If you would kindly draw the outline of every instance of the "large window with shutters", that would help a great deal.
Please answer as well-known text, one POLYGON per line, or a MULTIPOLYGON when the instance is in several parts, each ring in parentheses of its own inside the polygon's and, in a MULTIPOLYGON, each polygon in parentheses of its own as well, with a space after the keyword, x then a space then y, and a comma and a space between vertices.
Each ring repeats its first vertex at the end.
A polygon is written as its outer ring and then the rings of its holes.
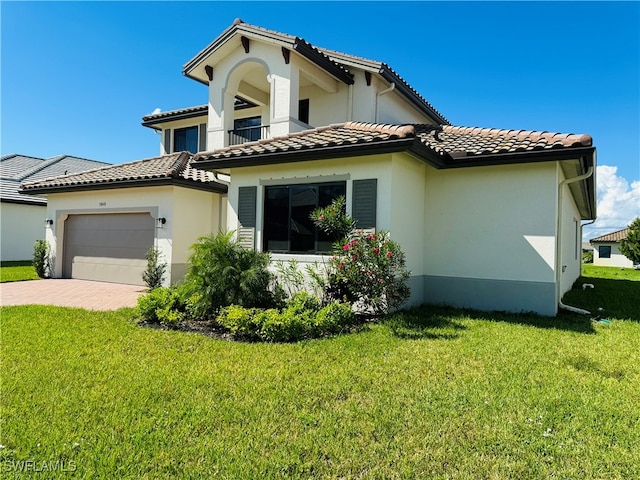
POLYGON ((164 146, 164 153, 169 153, 187 151, 191 153, 195 153, 206 150, 207 136, 207 124, 200 124, 188 127, 174 129, 168 128, 164 130, 163 140, 164 146))
POLYGON ((318 230, 310 218, 310 214, 315 208, 328 206, 337 196, 346 196, 346 182, 270 186, 265 186, 264 193, 263 250, 274 252, 306 253, 325 252, 330 251, 333 241, 323 232, 318 230))

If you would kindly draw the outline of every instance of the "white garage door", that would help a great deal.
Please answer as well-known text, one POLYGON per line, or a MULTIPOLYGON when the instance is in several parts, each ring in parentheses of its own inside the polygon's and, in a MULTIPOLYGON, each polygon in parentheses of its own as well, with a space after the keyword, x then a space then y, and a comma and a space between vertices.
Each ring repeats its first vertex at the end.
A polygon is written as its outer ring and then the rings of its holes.
POLYGON ((64 238, 63 277, 138 285, 144 285, 142 274, 146 268, 145 254, 154 245, 154 220, 149 213, 126 213, 122 214, 70 215, 65 222, 64 238))

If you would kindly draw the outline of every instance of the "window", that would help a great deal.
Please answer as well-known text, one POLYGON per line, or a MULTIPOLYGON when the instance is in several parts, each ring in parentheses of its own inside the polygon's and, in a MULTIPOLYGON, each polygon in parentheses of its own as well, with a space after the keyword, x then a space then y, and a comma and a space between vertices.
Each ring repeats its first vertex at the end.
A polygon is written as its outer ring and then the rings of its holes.
POLYGON ((198 129, 197 125, 192 127, 182 128, 174 130, 174 145, 173 152, 187 151, 193 153, 198 153, 198 129))
POLYGON ((326 252, 331 249, 333 239, 317 229, 309 217, 310 213, 316 208, 327 206, 337 197, 346 195, 346 182, 276 186, 265 186, 264 208, 263 251, 301 253, 326 252))
POLYGON ((260 115, 255 117, 250 117, 238 119, 234 120, 234 134, 243 138, 249 141, 255 141, 260 140, 261 136, 261 119, 260 115))
POLYGON ((598 247, 599 257, 600 258, 610 258, 611 256, 611 246, 603 245, 602 245, 598 247))
POLYGON ((309 99, 308 99, 299 100, 299 102, 298 119, 302 122, 309 124, 309 99))

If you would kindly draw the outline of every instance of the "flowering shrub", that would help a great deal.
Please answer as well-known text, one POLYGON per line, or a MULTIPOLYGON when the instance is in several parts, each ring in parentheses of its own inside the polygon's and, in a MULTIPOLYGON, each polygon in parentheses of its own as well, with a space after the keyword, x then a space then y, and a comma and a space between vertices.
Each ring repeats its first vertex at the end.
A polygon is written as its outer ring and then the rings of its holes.
POLYGON ((339 196, 328 206, 314 210, 310 215, 311 219, 318 228, 326 233, 336 241, 346 237, 354 228, 354 221, 346 215, 346 201, 344 196, 339 196))
POLYGON ((382 231, 377 234, 363 234, 354 232, 341 244, 336 244, 333 255, 329 262, 329 273, 327 295, 332 299, 340 300, 344 299, 353 303, 358 303, 372 314, 381 314, 400 306, 409 297, 410 291, 407 282, 410 274, 405 267, 405 256, 398 244, 390 239, 387 232, 382 231))

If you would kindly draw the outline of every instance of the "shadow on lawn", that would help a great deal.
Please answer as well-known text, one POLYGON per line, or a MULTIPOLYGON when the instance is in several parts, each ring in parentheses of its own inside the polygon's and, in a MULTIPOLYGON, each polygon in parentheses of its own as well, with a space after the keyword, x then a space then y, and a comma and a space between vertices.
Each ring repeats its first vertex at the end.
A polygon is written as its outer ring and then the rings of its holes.
POLYGON ((573 289, 566 293, 563 299, 563 303, 585 309, 607 319, 628 320, 640 322, 640 281, 586 277, 580 277, 576 282, 573 289), (593 288, 582 288, 583 284, 593 285, 593 288))
POLYGON ((562 312, 556 317, 544 317, 531 313, 487 312, 433 305, 426 305, 412 309, 403 311, 388 317, 384 323, 389 327, 394 335, 400 338, 411 339, 457 339, 467 327, 462 323, 466 320, 477 320, 508 323, 532 326, 540 328, 565 330, 589 334, 596 333, 591 318, 567 312, 562 312))

